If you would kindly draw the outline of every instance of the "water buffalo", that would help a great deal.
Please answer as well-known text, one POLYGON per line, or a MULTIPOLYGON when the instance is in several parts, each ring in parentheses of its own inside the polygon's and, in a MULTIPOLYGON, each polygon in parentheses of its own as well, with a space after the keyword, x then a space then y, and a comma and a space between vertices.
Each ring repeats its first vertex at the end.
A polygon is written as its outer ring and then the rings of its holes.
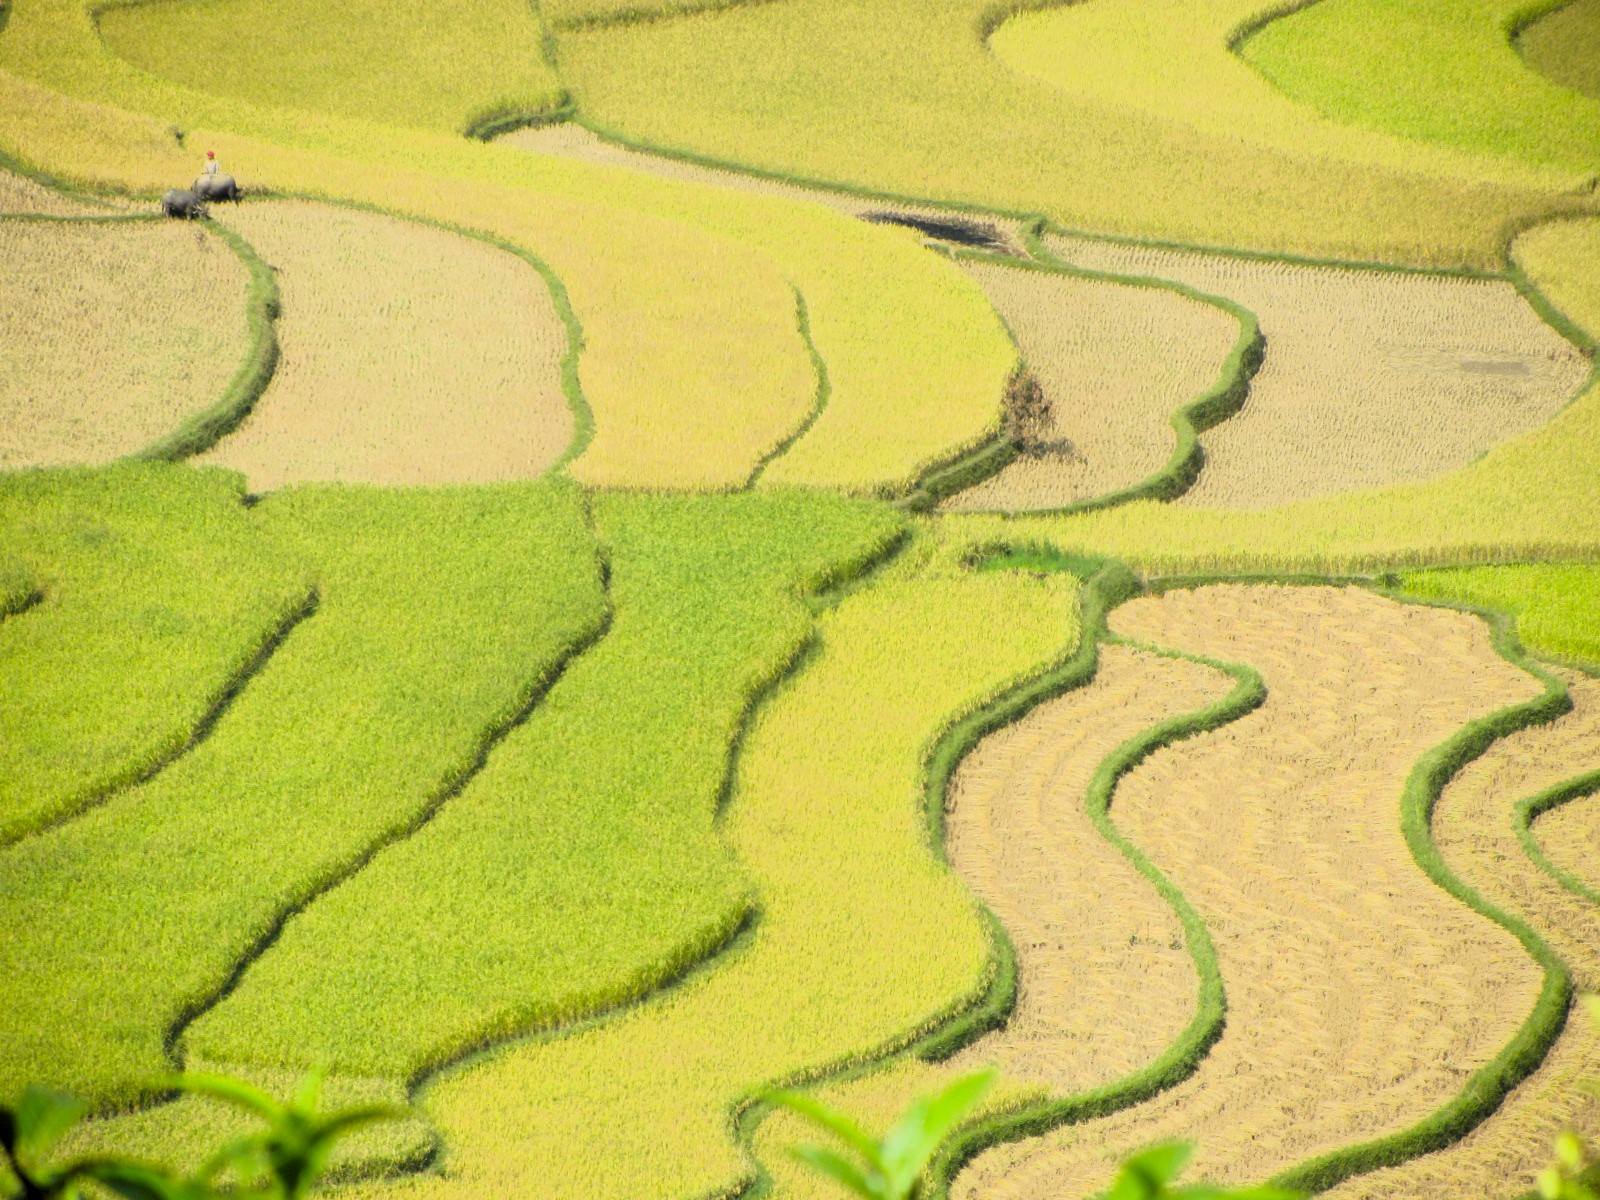
POLYGON ((187 219, 201 218, 207 216, 207 207, 203 199, 194 191, 173 189, 166 192, 162 198, 162 211, 169 217, 179 217, 187 219))
POLYGON ((237 202, 242 194, 232 174, 220 174, 203 175, 195 181, 192 190, 204 201, 220 201, 227 200, 237 202))

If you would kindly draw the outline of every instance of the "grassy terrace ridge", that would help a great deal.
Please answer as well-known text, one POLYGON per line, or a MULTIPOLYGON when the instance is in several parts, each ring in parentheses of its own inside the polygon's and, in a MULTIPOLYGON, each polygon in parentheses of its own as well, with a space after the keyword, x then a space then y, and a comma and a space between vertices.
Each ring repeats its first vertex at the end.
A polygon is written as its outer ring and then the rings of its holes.
POLYGON ((189 1021, 231 988, 240 967, 274 939, 287 916, 360 866, 382 845, 405 836, 474 773, 487 749, 524 711, 561 660, 595 631, 602 616, 600 570, 578 490, 566 482, 450 492, 305 489, 274 497, 251 511, 253 522, 307 565, 316 587, 315 607, 233 700, 205 739, 161 773, 61 828, 16 843, 0 854, 0 912, 13 931, 0 950, 0 994, 19 1031, 0 1056, 0 1091, 41 1079, 78 1092, 103 1111, 143 1100, 189 1021))
MULTIPOLYGON (((596 422, 596 437, 571 469, 583 482, 605 486, 734 487, 807 416, 815 387, 810 358, 794 320, 794 288, 807 299, 811 335, 833 378, 831 413, 790 451, 815 438, 824 443, 788 481, 903 491, 925 471, 986 440, 997 430, 1000 395, 1016 355, 977 288, 902 232, 867 226, 809 206, 754 196, 739 197, 430 132, 255 104, 192 90, 137 70, 106 50, 81 0, 26 0, 15 7, 0 46, 0 99, 20 119, 8 123, 0 150, 61 177, 149 195, 193 177, 202 145, 256 188, 356 202, 494 237, 542 259, 562 281, 583 324, 582 386, 596 422), (770 431, 750 454, 706 429, 744 429, 755 421, 770 431), (867 434, 875 439, 867 462, 855 457, 867 434)), ((366 65, 352 55, 341 61, 347 75, 366 65)))
POLYGON ((327 1065, 344 1073, 411 1080, 468 1050, 527 1031, 548 1029, 633 1001, 726 941, 749 915, 750 886, 714 828, 730 757, 754 698, 794 665, 813 623, 801 595, 830 579, 848 577, 899 539, 904 526, 892 509, 824 494, 778 493, 727 498, 602 495, 594 500, 596 529, 609 563, 611 619, 605 636, 572 664, 475 777, 428 825, 295 917, 228 998, 194 1025, 185 1046, 198 1060, 221 1065, 327 1065))
POLYGON ((1015 213, 1042 213, 1073 229, 1323 257, 1449 267, 1495 267, 1505 224, 1565 206, 1594 208, 1584 171, 1541 169, 1356 129, 1320 117, 1276 92, 1227 48, 1234 30, 1266 9, 1263 0, 1105 0, 997 21, 1009 12, 980 0, 891 1, 797 0, 735 7, 691 19, 626 23, 561 34, 559 63, 587 124, 624 142, 753 167, 765 172, 910 197, 932 197, 1015 213))
POLYGON ((1237 46, 1242 57, 1284 93, 1336 119, 1488 155, 1501 156, 1595 175, 1600 172, 1600 103, 1529 70, 1512 45, 1517 30, 1560 5, 1565 0, 1467 0, 1445 4, 1419 0, 1315 0, 1258 26, 1237 46))
POLYGON ((29 599, 34 604, 0 624, 0 729, 0 847, 62 821, 163 769, 206 730, 273 649, 274 640, 303 614, 312 585, 305 563, 250 521, 236 478, 163 466, 128 464, 102 469, 0 475, 0 543, 19 583, 10 612, 29 599))
POLYGON ((1507 611, 1515 617, 1518 636, 1522 643, 1543 658, 1600 668, 1600 565, 1571 563, 1537 563, 1489 567, 1447 568, 1402 574, 1398 580, 1406 594, 1423 598, 1457 601, 1507 611))

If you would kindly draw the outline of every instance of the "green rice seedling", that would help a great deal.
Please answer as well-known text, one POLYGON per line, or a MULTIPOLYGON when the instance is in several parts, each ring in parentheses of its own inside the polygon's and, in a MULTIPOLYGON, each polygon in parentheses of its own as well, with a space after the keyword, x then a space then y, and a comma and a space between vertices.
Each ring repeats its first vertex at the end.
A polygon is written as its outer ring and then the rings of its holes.
POLYGON ((722 831, 755 886, 761 916, 735 947, 673 988, 611 1018, 556 1039, 532 1039, 465 1066, 423 1091, 422 1101, 450 1148, 450 1176, 418 1176, 400 1189, 409 1197, 537 1189, 551 1197, 729 1194, 751 1170, 730 1137, 730 1117, 763 1087, 797 1084, 836 1063, 859 1061, 906 1043, 986 992, 989 949, 985 927, 960 883, 930 854, 925 771, 931 749, 951 723, 1069 651, 1076 638, 1077 580, 974 573, 943 566, 914 545, 880 582, 853 591, 819 622, 820 644, 806 667, 760 708, 743 748, 722 831))
POLYGON ((1287 99, 1228 49, 1231 35, 1263 9, 1262 0, 1101 0, 1006 18, 1016 8, 979 0, 799 0, 781 4, 748 4, 696 19, 612 25, 560 35, 560 67, 588 123, 638 142, 795 176, 915 197, 934 197, 1008 211, 1043 213, 1072 228, 1215 245, 1430 266, 1497 265, 1499 231, 1510 217, 1546 211, 1554 200, 1582 187, 1587 171, 1537 169, 1342 125, 1287 99))
POLYGON ((340 1072, 411 1079, 466 1050, 525 1031, 555 1027, 638 998, 724 944, 750 913, 750 885, 714 828, 730 757, 755 699, 795 661, 812 627, 802 595, 884 553, 903 531, 901 518, 887 505, 792 492, 725 497, 597 496, 594 517, 610 563, 612 622, 603 640, 576 661, 466 787, 419 833, 381 853, 359 874, 297 915, 226 1000, 195 1025, 185 1044, 204 1062, 307 1065, 322 1061, 340 1072))
POLYGON ((225 91, 253 103, 461 133, 497 118, 553 111, 566 99, 555 72, 545 60, 537 8, 520 0, 476 0, 468 5, 414 4, 400 7, 367 0, 189 0, 183 3, 114 3, 101 9, 96 24, 112 51, 147 71, 205 92, 225 91))
POLYGON ((75 470, 0 476, 0 546, 15 566, 8 607, 12 613, 0 626, 0 846, 63 820, 160 770, 201 738, 238 688, 259 669, 280 636, 302 616, 312 587, 303 564, 250 521, 236 476, 130 462, 100 471, 75 470))
POLYGON ((1592 175, 1600 169, 1600 104, 1528 70, 1511 43, 1515 30, 1531 16, 1554 7, 1559 0, 1319 0, 1261 25, 1240 46, 1242 57, 1288 95, 1337 119, 1489 155, 1504 156, 1592 175))
POLYGON ((1401 587, 1411 595, 1481 606, 1509 612, 1516 616, 1518 636, 1528 648, 1546 657, 1584 662, 1600 666, 1600 566, 1589 564, 1526 564, 1409 572, 1401 576, 1401 587))
POLYGON ((491 745, 520 718, 565 657, 596 632, 602 616, 601 573, 577 488, 565 482, 453 491, 309 488, 272 497, 253 510, 262 530, 310 565, 317 591, 316 610, 298 625, 198 744, 159 775, 68 824, 0 852, 0 919, 10 932, 0 945, 0 1001, 13 1032, 0 1052, 0 1097, 31 1081, 70 1088, 102 1111, 149 1096, 148 1076, 165 1068, 184 1025, 216 999, 294 910, 362 865, 383 844, 404 837, 470 777, 491 745))
POLYGON ((1516 38, 1516 45, 1529 66, 1561 85, 1600 99, 1600 0, 1567 0, 1569 1, 1523 28, 1516 38))

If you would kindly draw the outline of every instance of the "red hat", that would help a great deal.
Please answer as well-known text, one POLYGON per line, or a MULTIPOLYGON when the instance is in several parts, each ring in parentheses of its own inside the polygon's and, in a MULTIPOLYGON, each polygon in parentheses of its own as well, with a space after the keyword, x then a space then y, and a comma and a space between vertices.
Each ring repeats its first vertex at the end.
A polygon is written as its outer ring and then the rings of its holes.
POLYGON ((208 150, 207 155, 208 158, 215 158, 215 152, 208 150))

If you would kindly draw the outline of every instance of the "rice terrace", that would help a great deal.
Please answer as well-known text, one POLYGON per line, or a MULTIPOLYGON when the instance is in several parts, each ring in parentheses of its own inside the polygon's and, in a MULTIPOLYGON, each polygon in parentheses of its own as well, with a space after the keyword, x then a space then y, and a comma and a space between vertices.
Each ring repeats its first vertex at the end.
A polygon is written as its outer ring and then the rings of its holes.
POLYGON ((0 0, 0 1200, 1292 1200, 1600 1200, 1600 3, 1595 0, 0 0))

